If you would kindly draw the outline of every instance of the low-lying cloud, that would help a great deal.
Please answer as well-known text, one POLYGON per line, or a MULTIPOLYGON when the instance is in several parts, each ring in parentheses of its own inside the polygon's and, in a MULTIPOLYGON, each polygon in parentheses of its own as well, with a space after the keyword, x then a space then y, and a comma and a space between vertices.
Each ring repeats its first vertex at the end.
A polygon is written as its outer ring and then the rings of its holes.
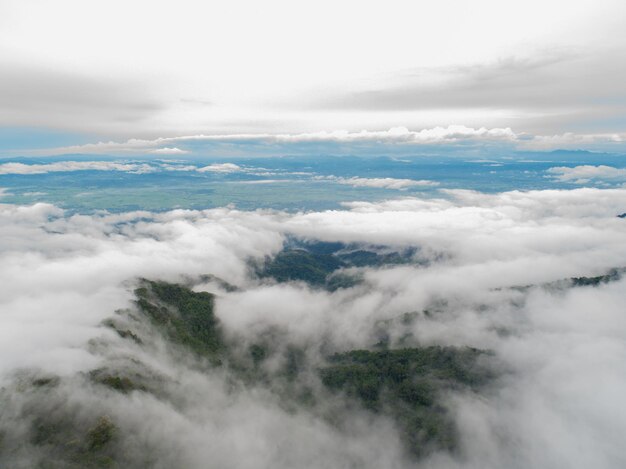
POLYGON ((587 184, 591 182, 599 182, 622 183, 626 182, 626 169, 613 167, 604 165, 582 165, 574 167, 554 167, 547 170, 550 175, 558 181, 571 183, 581 185, 587 184))
POLYGON ((240 171, 243 169, 239 165, 232 163, 218 163, 205 166, 197 169, 198 172, 205 172, 226 173, 231 173, 240 171))
POLYGON ((152 153, 164 155, 180 155, 189 153, 188 151, 180 149, 176 147, 161 147, 163 148, 158 148, 154 150, 152 150, 152 153))
POLYGON ((102 161, 62 161, 58 162, 41 164, 28 164, 13 162, 0 164, 0 174, 43 174, 53 172, 92 171, 117 171, 141 174, 155 171, 154 167, 150 165, 142 163, 129 163, 102 161))
POLYGON ((431 145, 455 147, 477 145, 481 146, 498 144, 520 149, 540 150, 561 148, 588 149, 598 148, 619 150, 626 139, 626 134, 622 132, 604 133, 567 133, 540 135, 514 131, 511 127, 473 127, 462 125, 450 125, 412 130, 402 126, 390 128, 386 130, 367 130, 355 131, 341 130, 286 134, 276 133, 242 133, 206 135, 202 134, 172 137, 162 137, 151 140, 143 139, 130 139, 126 141, 102 141, 95 143, 43 149, 23 150, 20 154, 45 156, 71 154, 100 154, 115 155, 152 154, 178 154, 193 153, 195 145, 225 144, 246 145, 260 143, 271 145, 326 144, 356 145, 427 146, 431 145))
MULTIPOLYGON (((230 467, 426 467, 430 468, 621 467, 626 460, 621 437, 626 431, 626 416, 621 405, 626 388, 626 350, 625 281, 576 288, 542 287, 571 277, 600 275, 615 267, 626 267, 626 223, 615 215, 626 211, 626 189, 577 189, 487 194, 471 191, 446 191, 441 199, 406 198, 378 203, 354 202, 342 210, 291 214, 278 211, 239 211, 228 207, 202 211, 178 210, 162 213, 140 211, 118 214, 71 215, 52 205, 0 206, 3 234, 0 247, 0 382, 10 390, 17 370, 42 370, 69 379, 63 390, 74 409, 97 408, 133 434, 125 450, 156 456, 154 467, 205 467, 208 460, 230 467), (492 350, 505 371, 483 397, 452 393, 449 404, 460 433, 459 454, 436 452, 421 462, 406 460, 392 422, 348 416, 354 427, 341 429, 302 409, 292 413, 265 389, 233 389, 223 371, 204 374, 158 347, 147 352, 98 325, 117 310, 132 307, 132 289, 138 277, 178 281, 209 273, 237 287, 231 291, 210 280, 197 287, 217 294, 216 311, 227 333, 248 342, 265 330, 281 331, 290 343, 316 345, 338 350, 372 347, 376 325, 389 324, 391 346, 409 340, 415 344, 468 346, 492 350), (305 239, 417 248, 421 263, 360 269, 365 283, 329 293, 297 282, 278 284, 251 276, 249 262, 279 252, 288 236, 305 239), (178 405, 172 406, 146 393, 96 395, 74 378, 78 374, 125 359, 139 359, 165 376, 178 405), (396 320, 409 311, 417 315, 411 325, 396 320)), ((4 426, 17 423, 9 408, 0 411, 0 423, 4 426)))
POLYGON ((29 164, 14 162, 4 163, 0 164, 0 174, 28 175, 33 174, 43 174, 57 172, 92 171, 116 171, 137 174, 151 173, 161 171, 196 171, 202 173, 231 173, 245 170, 244 168, 232 163, 217 163, 202 167, 188 164, 173 164, 165 162, 148 163, 140 162, 85 161, 60 161, 51 163, 29 164))
POLYGON ((332 176, 320 176, 312 178, 315 180, 329 180, 344 185, 349 185, 355 187, 365 187, 391 189, 405 190, 414 187, 431 187, 440 185, 437 181, 405 179, 397 178, 373 178, 355 177, 347 178, 332 176))

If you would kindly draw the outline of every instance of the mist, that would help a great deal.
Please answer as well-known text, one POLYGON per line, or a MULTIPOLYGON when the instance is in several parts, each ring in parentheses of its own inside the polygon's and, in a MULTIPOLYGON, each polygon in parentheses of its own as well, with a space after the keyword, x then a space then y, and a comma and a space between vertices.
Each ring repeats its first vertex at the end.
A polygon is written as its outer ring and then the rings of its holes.
POLYGON ((445 191, 435 200, 406 197, 377 203, 353 202, 343 210, 293 213, 266 210, 242 211, 232 208, 192 211, 73 214, 51 205, 0 205, 0 306, 0 465, 8 467, 65 467, 73 444, 39 437, 45 417, 77 434, 98 435, 98 431, 114 432, 113 446, 104 448, 99 467, 188 467, 434 468, 625 467, 626 457, 621 438, 626 432, 626 342, 626 281, 618 270, 626 266, 626 220, 617 217, 626 208, 626 189, 580 189, 487 194, 470 191, 445 191), (433 446, 416 456, 405 449, 402 426, 387 414, 371 412, 344 394, 327 390, 316 373, 334 354, 373 348, 383 336, 388 349, 439 346, 485 350, 482 362, 490 377, 486 386, 447 388, 442 401, 459 438, 453 450, 433 446), (214 296, 215 313, 233 359, 217 367, 170 340, 143 315, 135 291, 144 280, 176 283, 214 296), (279 254, 293 238, 303 243, 339 242, 348 248, 407 253, 405 263, 340 268, 341 273, 359 280, 337 289, 321 288, 299 280, 281 281, 258 274, 258 268, 279 254), (273 352, 261 366, 266 380, 240 377, 247 348, 263 340, 273 352), (302 352, 302 371, 294 382, 279 374, 288 351, 294 348, 302 352), (121 391, 101 384, 114 375, 133 378, 133 387, 121 391), (314 404, 302 404, 297 395, 305 386, 314 404))

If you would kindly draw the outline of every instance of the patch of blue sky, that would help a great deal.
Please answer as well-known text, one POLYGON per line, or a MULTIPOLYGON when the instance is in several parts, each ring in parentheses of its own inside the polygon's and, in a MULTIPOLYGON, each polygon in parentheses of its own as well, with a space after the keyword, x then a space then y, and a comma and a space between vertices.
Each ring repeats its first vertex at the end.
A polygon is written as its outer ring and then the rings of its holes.
POLYGON ((0 157, 10 156, 11 157, 22 156, 21 153, 29 150, 38 149, 45 149, 85 144, 93 141, 94 137, 86 134, 60 131, 43 128, 17 127, 0 127, 0 157))

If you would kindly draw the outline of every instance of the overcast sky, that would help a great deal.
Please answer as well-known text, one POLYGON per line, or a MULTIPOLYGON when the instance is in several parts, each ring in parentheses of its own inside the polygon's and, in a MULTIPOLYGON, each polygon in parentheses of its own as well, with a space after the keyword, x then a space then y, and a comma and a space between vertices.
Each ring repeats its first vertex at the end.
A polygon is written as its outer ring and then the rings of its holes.
POLYGON ((227 2, 161 1, 0 0, 0 126, 5 129, 25 129, 52 130, 73 135, 68 144, 165 138, 195 135, 270 134, 292 135, 358 131, 381 132, 397 126, 416 132, 437 127, 462 126, 472 129, 510 129, 514 140, 526 141, 533 135, 556 147, 564 140, 583 142, 591 139, 618 142, 626 141, 626 2, 615 0, 533 0, 504 2, 496 0, 384 1, 319 1, 312 2, 231 0, 227 2))

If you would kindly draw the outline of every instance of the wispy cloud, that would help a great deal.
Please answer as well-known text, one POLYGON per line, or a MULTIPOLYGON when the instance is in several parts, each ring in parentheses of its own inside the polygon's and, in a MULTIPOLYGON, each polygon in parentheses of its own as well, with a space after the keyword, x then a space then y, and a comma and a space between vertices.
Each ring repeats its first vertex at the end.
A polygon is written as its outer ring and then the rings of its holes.
POLYGON ((399 179, 397 178, 370 178, 356 177, 346 178, 334 176, 315 176, 313 180, 326 180, 335 182, 339 184, 348 185, 355 187, 365 187, 391 189, 405 190, 412 187, 429 187, 438 186, 439 182, 427 180, 399 179))
POLYGON ((413 130, 401 126, 379 131, 362 130, 358 131, 341 130, 306 133, 258 133, 206 135, 202 134, 172 137, 162 137, 150 140, 146 139, 132 139, 121 142, 110 141, 44 149, 24 150, 21 154, 48 156, 71 154, 144 155, 153 154, 172 155, 193 154, 196 145, 217 144, 262 144, 290 145, 324 143, 353 145, 392 145, 405 147, 418 146, 463 146, 494 144, 510 145, 514 148, 525 149, 592 148, 596 146, 614 146, 626 143, 626 133, 579 134, 570 132, 552 135, 534 135, 526 133, 518 133, 510 128, 477 128, 460 125, 450 125, 446 127, 437 127, 413 130))
POLYGON ((13 162, 0 164, 0 174, 19 174, 23 175, 32 174, 41 174, 53 172, 92 171, 117 171, 133 173, 147 173, 156 171, 158 169, 148 164, 140 163, 126 163, 102 161, 63 161, 45 164, 26 164, 13 162))
POLYGON ((488 62, 439 67, 418 68, 390 76, 388 81, 350 91, 342 91, 315 97, 309 104, 313 109, 356 110, 363 112, 432 111, 453 110, 466 112, 473 110, 474 115, 482 115, 481 122, 494 122, 485 111, 501 111, 501 122, 532 132, 563 131, 575 123, 577 128, 598 128, 589 124, 602 118, 604 131, 623 131, 623 117, 626 113, 626 93, 623 84, 626 79, 626 67, 622 61, 614 61, 614 55, 624 52, 621 48, 598 51, 592 55, 589 51, 566 49, 548 49, 524 56, 511 55, 488 62), (612 117, 618 119, 614 125, 609 122, 612 117))
POLYGON ((160 160, 150 161, 141 162, 85 161, 62 161, 47 163, 28 164, 16 162, 11 162, 0 164, 0 174, 12 174, 17 175, 40 174, 59 172, 90 171, 117 171, 137 174, 152 173, 161 171, 176 172, 191 172, 228 174, 238 172, 243 172, 255 175, 270 175, 268 174, 258 173, 258 168, 252 167, 244 167, 231 163, 216 163, 206 166, 199 167, 195 165, 180 161, 176 164, 160 160))
MULTIPOLYGON (((271 134, 267 133, 227 134, 206 135, 202 134, 173 137, 163 137, 151 140, 141 139, 131 139, 124 142, 99 142, 73 146, 61 147, 44 150, 37 150, 36 153, 53 155, 78 153, 97 154, 120 153, 166 153, 173 149, 167 145, 192 144, 202 142, 216 142, 239 143, 254 142, 277 143, 297 143, 320 142, 353 143, 364 142, 378 143, 432 144, 474 140, 513 141, 517 139, 517 135, 509 128, 473 128, 460 125, 452 125, 447 127, 437 127, 412 131, 405 127, 396 127, 381 131, 373 131, 363 130, 356 132, 343 130, 288 134, 284 133, 271 134)), ((184 150, 175 147, 174 154, 184 150)))

